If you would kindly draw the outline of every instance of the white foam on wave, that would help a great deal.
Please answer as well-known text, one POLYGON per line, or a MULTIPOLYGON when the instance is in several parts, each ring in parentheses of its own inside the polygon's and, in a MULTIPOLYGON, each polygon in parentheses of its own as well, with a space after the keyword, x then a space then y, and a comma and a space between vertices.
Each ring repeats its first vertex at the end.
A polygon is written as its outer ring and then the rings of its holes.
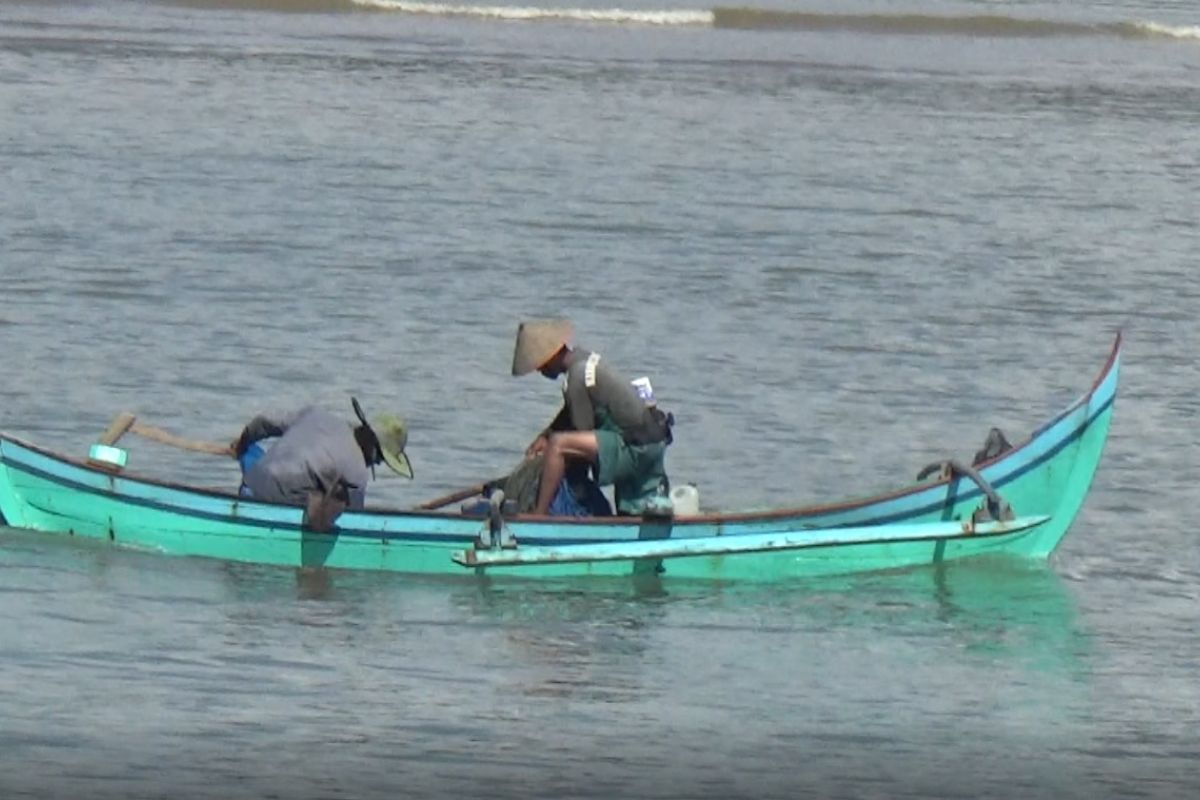
POLYGON ((617 8, 601 9, 571 8, 546 8, 511 6, 466 5, 420 2, 410 2, 406 0, 352 0, 360 7, 423 15, 471 17, 519 21, 558 20, 585 22, 671 26, 688 26, 713 25, 714 14, 709 10, 654 10, 642 11, 617 8))
POLYGON ((1173 26, 1147 21, 1140 21, 1132 24, 1137 29, 1151 35, 1182 39, 1200 40, 1200 25, 1186 26, 1173 26))

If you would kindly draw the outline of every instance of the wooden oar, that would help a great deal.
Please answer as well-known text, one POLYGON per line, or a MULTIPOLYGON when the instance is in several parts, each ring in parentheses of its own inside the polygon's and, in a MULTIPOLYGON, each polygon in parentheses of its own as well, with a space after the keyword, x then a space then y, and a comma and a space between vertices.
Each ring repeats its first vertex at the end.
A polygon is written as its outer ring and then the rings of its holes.
POLYGON ((127 412, 121 412, 101 435, 98 441, 101 445, 113 446, 126 432, 135 434, 164 445, 194 452, 223 456, 233 458, 235 454, 231 445, 190 439, 176 435, 157 427, 138 422, 134 414, 127 412))
POLYGON ((441 497, 426 502, 416 506, 417 509, 426 510, 432 510, 440 508, 482 493, 488 485, 500 482, 505 478, 501 477, 479 484, 461 489, 441 497))
POLYGON ((131 413, 126 412, 122 412, 115 417, 108 427, 100 436, 96 443, 107 446, 113 446, 131 427, 136 420, 136 416, 131 413))

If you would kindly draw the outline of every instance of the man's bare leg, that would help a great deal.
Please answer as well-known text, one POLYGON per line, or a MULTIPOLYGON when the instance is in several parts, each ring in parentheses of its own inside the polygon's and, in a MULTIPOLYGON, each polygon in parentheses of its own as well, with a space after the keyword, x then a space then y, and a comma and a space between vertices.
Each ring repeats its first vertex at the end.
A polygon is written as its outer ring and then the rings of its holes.
POLYGON ((576 458, 595 464, 598 459, 598 442, 594 431, 573 431, 552 434, 544 451, 544 460, 537 502, 533 514, 547 514, 555 493, 565 473, 567 458, 576 458))

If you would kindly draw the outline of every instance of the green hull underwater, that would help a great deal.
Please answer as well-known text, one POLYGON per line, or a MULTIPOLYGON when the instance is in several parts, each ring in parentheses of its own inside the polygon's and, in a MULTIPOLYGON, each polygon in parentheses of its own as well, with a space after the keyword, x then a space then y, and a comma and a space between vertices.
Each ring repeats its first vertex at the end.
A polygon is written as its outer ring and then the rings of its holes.
POLYGON ((0 513, 11 527, 112 541, 115 545, 163 553, 277 565, 411 573, 543 576, 625 575, 657 572, 669 577, 759 581, 896 568, 995 554, 1043 560, 1053 552, 1071 526, 1087 494, 1107 440, 1118 381, 1121 337, 1091 390, 1016 446, 976 470, 1028 525, 984 533, 962 529, 986 498, 980 487, 956 472, 874 497, 812 507, 663 519, 620 517, 573 519, 515 516, 502 523, 533 563, 509 566, 478 566, 467 557, 488 520, 456 513, 421 510, 373 509, 342 514, 334 531, 325 535, 302 529, 300 509, 245 500, 237 496, 106 470, 0 433, 0 513), (538 561, 538 553, 558 553, 577 545, 589 558, 538 561), (680 553, 679 543, 703 539, 702 554, 680 553), (830 536, 837 529, 854 529, 853 537, 830 536), (664 542, 660 558, 648 541, 664 542), (779 546, 761 550, 767 540, 779 546))

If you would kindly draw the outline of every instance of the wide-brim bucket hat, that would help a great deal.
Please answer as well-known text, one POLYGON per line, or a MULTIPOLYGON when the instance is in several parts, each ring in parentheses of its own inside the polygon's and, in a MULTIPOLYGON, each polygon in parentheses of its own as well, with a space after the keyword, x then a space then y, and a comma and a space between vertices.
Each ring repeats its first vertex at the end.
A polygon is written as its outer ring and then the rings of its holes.
POLYGON ((572 323, 565 319, 549 319, 523 322, 519 324, 515 344, 512 367, 512 376, 521 376, 540 368, 548 362, 559 350, 570 342, 574 332, 572 323))
POLYGON ((407 426, 403 418, 390 414, 375 415, 369 422, 356 398, 351 397, 352 405, 356 415, 362 424, 375 438, 380 456, 390 469, 397 474, 410 479, 414 477, 411 462, 405 451, 407 440, 407 426))

